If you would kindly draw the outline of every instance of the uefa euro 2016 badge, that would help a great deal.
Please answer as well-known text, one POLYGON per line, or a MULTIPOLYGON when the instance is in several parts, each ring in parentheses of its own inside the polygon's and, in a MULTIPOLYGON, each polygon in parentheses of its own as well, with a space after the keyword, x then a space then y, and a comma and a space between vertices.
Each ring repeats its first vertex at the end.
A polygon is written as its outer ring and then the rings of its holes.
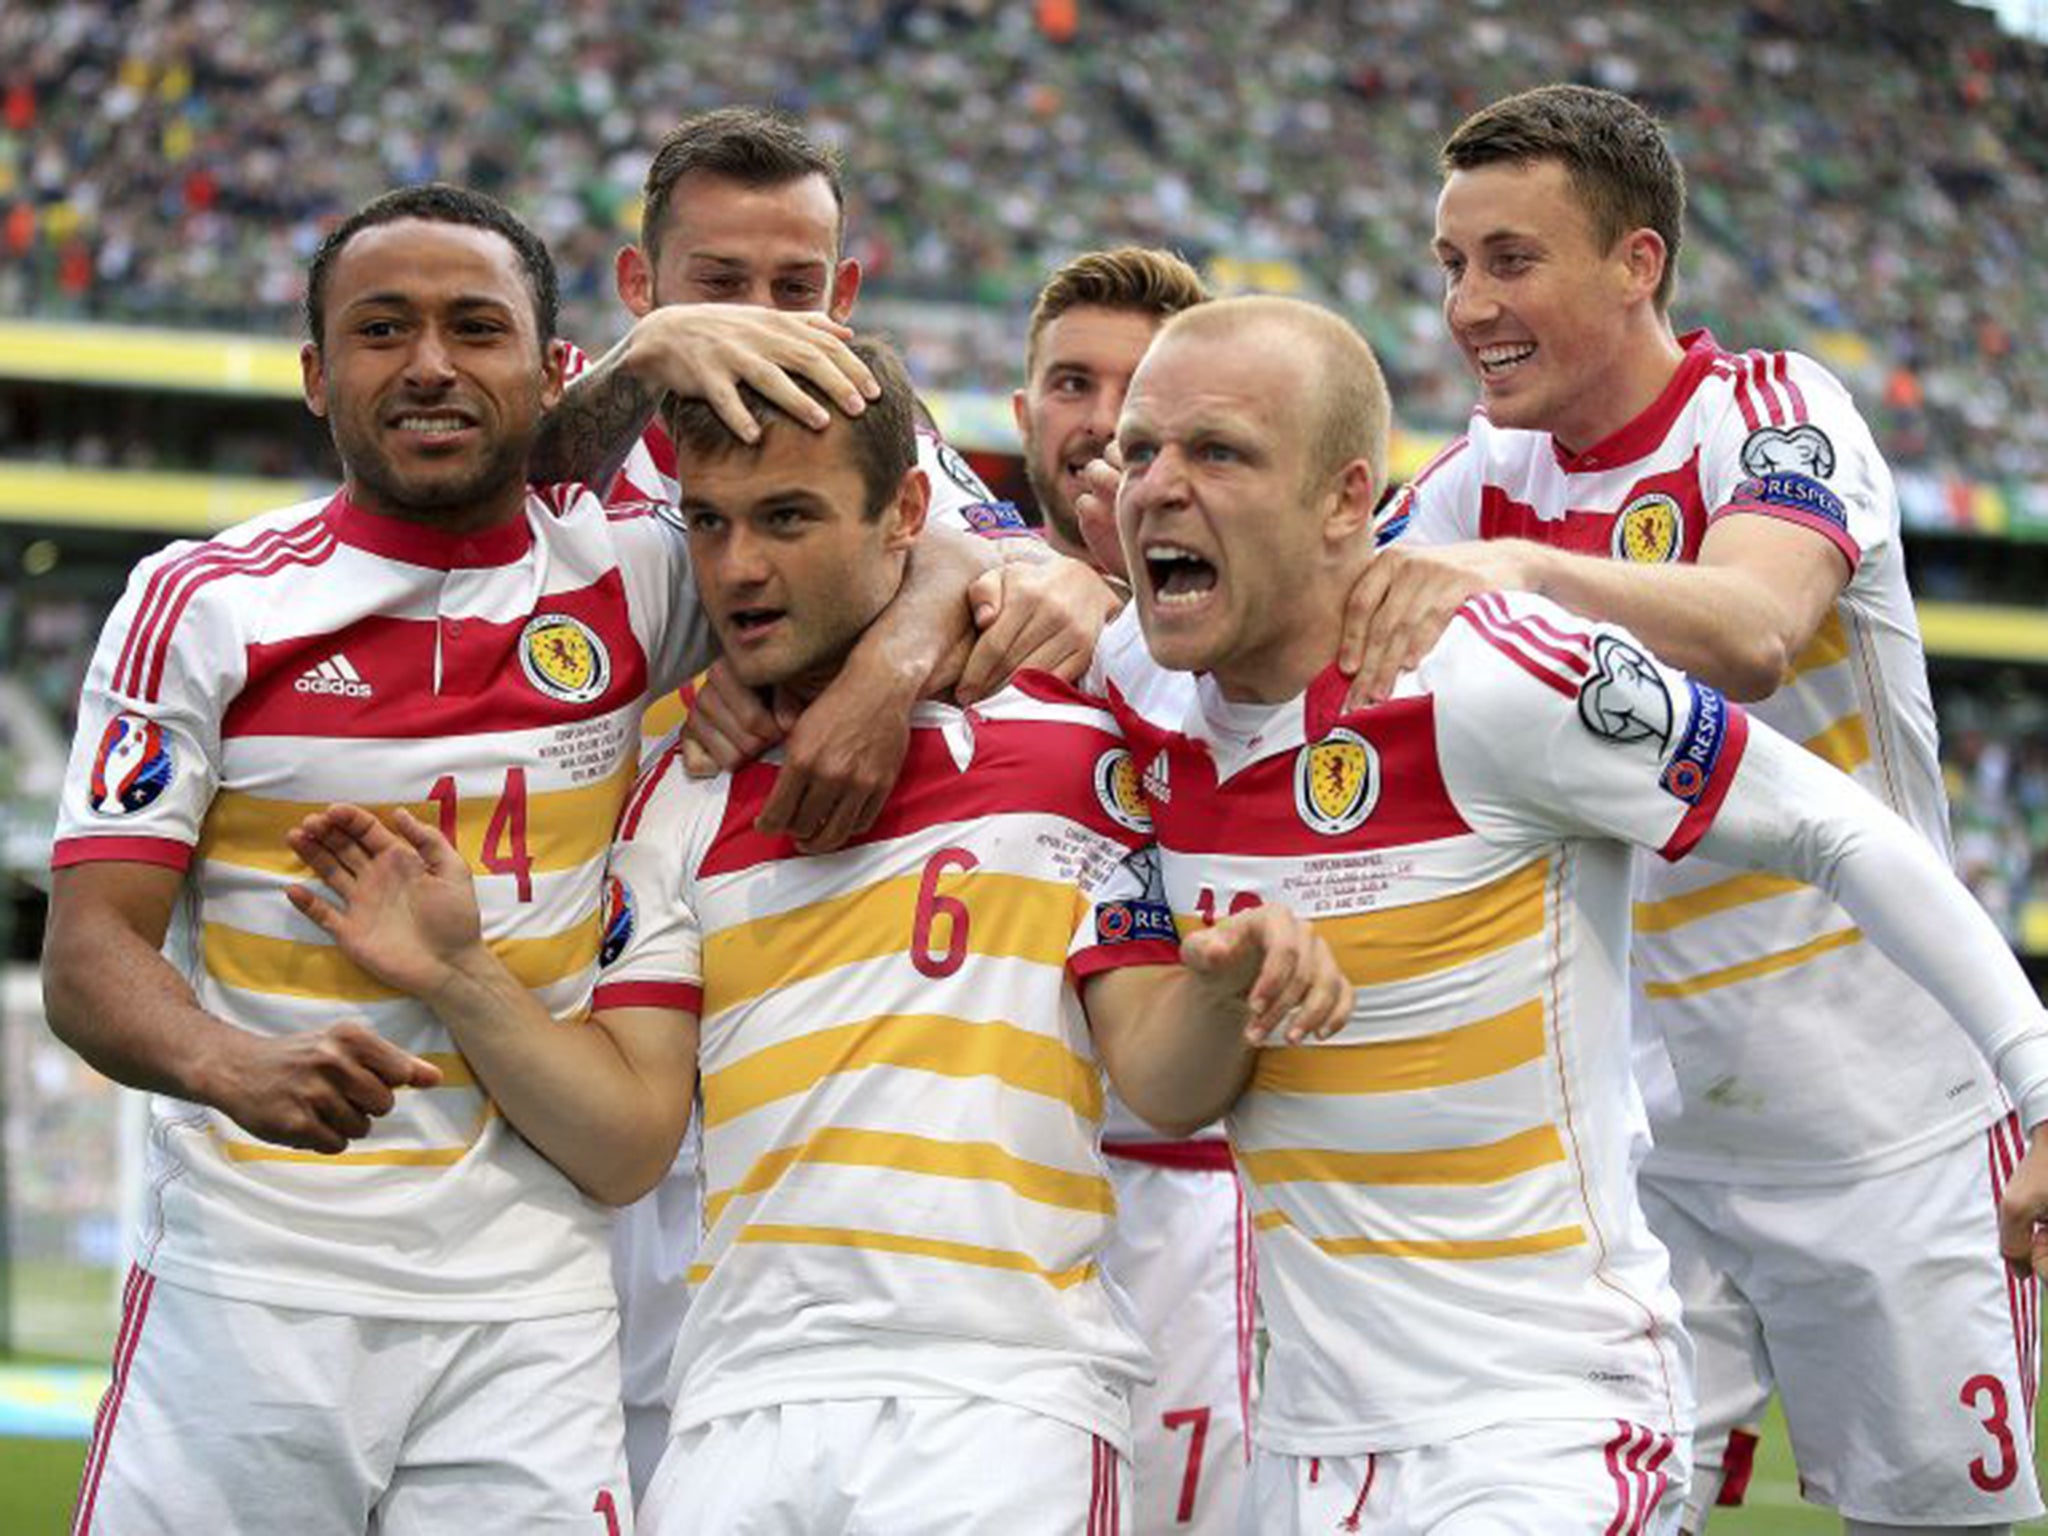
POLYGON ((1150 833, 1154 827, 1136 765, 1129 751, 1117 747, 1099 755, 1094 768, 1094 782, 1099 801, 1108 815, 1120 825, 1135 832, 1150 833))
POLYGON ((544 694, 567 703, 587 703, 602 696, 611 678, 608 652, 596 632, 583 621, 568 614, 538 614, 523 627, 518 646, 521 667, 528 682, 544 694))
POLYGON ((159 725, 139 715, 124 712, 113 717, 105 728, 94 758, 87 798, 92 809, 103 816, 122 817, 136 814, 157 801, 174 779, 174 761, 169 739, 159 725))
POLYGON ((1674 498, 1662 492, 1649 492, 1632 499, 1617 516, 1613 527, 1611 549, 1612 557, 1636 563, 1666 563, 1678 559, 1683 539, 1683 517, 1681 508, 1674 498))
POLYGON ((1320 741, 1301 747, 1296 759, 1295 794, 1298 815, 1311 830, 1327 836, 1343 835, 1357 828, 1372 814, 1381 790, 1381 773, 1378 753, 1369 741, 1346 727, 1336 727, 1320 741))
POLYGON ((636 907, 630 888, 615 875, 607 875, 603 889, 601 939, 599 966, 608 966, 614 963, 624 951, 632 938, 635 925, 636 907))

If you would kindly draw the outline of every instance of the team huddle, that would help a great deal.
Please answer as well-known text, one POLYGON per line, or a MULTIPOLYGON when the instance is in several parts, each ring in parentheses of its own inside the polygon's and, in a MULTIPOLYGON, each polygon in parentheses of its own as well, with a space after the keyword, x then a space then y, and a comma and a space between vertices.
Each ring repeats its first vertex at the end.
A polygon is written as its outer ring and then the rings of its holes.
POLYGON ((1042 536, 940 440, 889 345, 858 332, 838 162, 779 117, 729 109, 678 126, 649 167, 641 235, 617 260, 627 336, 594 360, 557 338, 555 269, 542 242, 490 198, 444 185, 387 193, 334 230, 308 271, 305 398, 333 430, 343 487, 142 562, 107 625, 86 683, 57 844, 44 988, 53 1029, 101 1071, 152 1093, 150 1188, 74 1533, 302 1530, 309 1536, 1081 1533, 1697 1533, 1741 1492, 1765 1401, 1780 1395, 1805 1491, 1856 1532, 2001 1531, 2043 1512, 2034 1460, 2036 1267, 2048 1268, 2048 1018, 2000 935, 1951 872, 1933 721, 1890 475, 1842 385, 1803 355, 1736 351, 1670 324, 1685 184, 1654 119, 1617 94, 1553 85, 1483 109, 1446 142, 1434 235, 1449 327, 1481 390, 1469 430, 1403 488, 1389 485, 1390 392, 1357 328, 1300 299, 1214 296, 1170 253, 1124 248, 1078 256, 1040 290, 1014 404, 1042 536))

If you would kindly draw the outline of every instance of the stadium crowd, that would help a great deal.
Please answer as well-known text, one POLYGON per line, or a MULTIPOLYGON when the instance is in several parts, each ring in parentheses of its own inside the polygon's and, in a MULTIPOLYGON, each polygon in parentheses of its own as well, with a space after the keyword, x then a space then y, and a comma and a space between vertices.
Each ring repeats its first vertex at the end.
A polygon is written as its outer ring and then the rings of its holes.
MULTIPOLYGON (((1680 317, 1762 345, 1800 343, 1852 377, 1894 462, 2012 478, 2048 477, 2048 379, 2026 363, 2048 343, 2040 212, 2048 202, 2048 88, 2040 51, 1965 6, 1874 7, 1843 0, 1753 0, 1679 10, 1630 3, 1565 20, 1530 0, 1367 0, 1184 10, 1151 0, 1007 7, 982 0, 862 0, 825 11, 702 0, 686 14, 638 0, 555 7, 528 0, 459 12, 376 3, 314 12, 229 4, 89 1, 0 15, 0 311, 292 331, 306 256, 345 210, 386 185, 442 177, 494 191, 531 217, 559 257, 572 333, 599 339, 612 333, 611 254, 637 221, 637 177, 646 146, 678 116, 738 97, 781 104, 845 150, 859 194, 849 235, 875 294, 1000 311, 1017 331, 1036 275, 1091 241, 1172 244, 1229 280, 1334 300, 1371 332, 1411 425, 1448 425, 1463 413, 1470 385, 1440 336, 1437 276, 1423 239, 1443 133, 1484 99, 1546 79, 1571 78, 1633 92, 1663 115, 1692 174, 1694 235, 1680 317)), ((986 328, 968 317, 908 337, 924 383, 1009 388, 1014 346, 979 344, 986 328)))

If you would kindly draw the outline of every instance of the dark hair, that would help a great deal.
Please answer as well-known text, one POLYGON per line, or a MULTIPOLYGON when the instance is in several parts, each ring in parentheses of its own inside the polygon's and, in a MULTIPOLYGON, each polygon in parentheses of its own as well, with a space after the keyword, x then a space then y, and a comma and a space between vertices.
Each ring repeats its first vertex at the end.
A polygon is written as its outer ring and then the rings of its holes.
POLYGON ((366 228, 412 219, 480 228, 501 235, 513 249, 525 271, 534 304, 538 342, 543 351, 556 334, 559 297, 556 270, 544 242, 503 205, 483 193, 445 183, 430 183, 390 191, 367 203, 325 237, 310 264, 304 309, 308 336, 316 347, 323 345, 326 286, 331 267, 351 238, 366 228))
POLYGON ((1617 92, 1576 85, 1551 84, 1505 98, 1469 117, 1444 144, 1439 163, 1446 174, 1504 162, 1523 164, 1549 159, 1564 166, 1604 250, 1635 228, 1651 228, 1664 240, 1667 261, 1655 297, 1660 311, 1668 307, 1673 292, 1686 205, 1685 179, 1653 115, 1617 92))
POLYGON ((1127 246, 1084 253, 1056 270, 1041 289, 1030 316, 1027 346, 1027 373, 1034 369, 1042 332, 1054 320, 1071 309, 1086 306, 1151 315, 1161 320, 1210 298, 1198 272, 1176 253, 1162 249, 1127 246))
POLYGON ((722 177, 752 189, 770 189, 818 175, 826 181, 839 212, 837 234, 844 239, 845 201, 839 156, 811 140, 794 120, 779 114, 750 108, 730 107, 699 114, 679 124, 664 137, 648 169, 643 188, 641 244, 650 261, 655 258, 675 186, 685 176, 699 172, 722 177))
MULTIPOLYGON (((892 345, 874 336, 857 336, 847 344, 874 375, 881 391, 859 416, 843 419, 844 430, 851 434, 851 451, 860 473, 866 500, 864 514, 869 520, 879 517, 917 460, 916 431, 918 404, 904 364, 892 345)), ((701 398, 668 396, 663 405, 663 420, 679 452, 716 459, 742 452, 758 454, 771 436, 791 422, 787 413, 744 381, 737 386, 741 401, 762 427, 762 436, 752 445, 734 435, 710 404, 701 398)), ((831 397, 811 380, 798 374, 793 381, 810 396, 836 413, 839 409, 831 397)), ((809 433, 811 428, 798 424, 786 429, 809 433)))

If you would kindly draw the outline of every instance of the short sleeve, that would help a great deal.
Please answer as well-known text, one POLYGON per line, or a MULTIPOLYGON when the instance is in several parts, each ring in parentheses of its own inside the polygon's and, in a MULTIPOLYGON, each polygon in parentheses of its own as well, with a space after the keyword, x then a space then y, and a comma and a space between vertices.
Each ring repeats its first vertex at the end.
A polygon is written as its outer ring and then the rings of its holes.
POLYGON ((703 998, 702 937, 689 889, 706 827, 724 798, 725 777, 704 784, 690 780, 682 766, 679 745, 671 741, 644 769, 623 810, 604 882, 599 974, 591 1006, 598 1011, 628 1007, 654 1007, 698 1014, 703 998))
POLYGON ((1130 850, 1083 890, 1082 915, 1070 943, 1067 967, 1076 980, 1134 965, 1177 964, 1180 946, 1165 886, 1158 848, 1148 844, 1130 850))
POLYGON ((102 631, 81 694, 77 727, 61 797, 52 863, 55 868, 99 860, 135 861, 185 870, 220 782, 221 719, 247 671, 245 653, 227 605, 209 601, 203 583, 214 546, 178 544, 139 565, 102 631))
POLYGON ((1639 641, 1618 626, 1588 623, 1537 597, 1493 593, 1468 602, 1419 670, 1421 683, 1436 697, 1440 756, 1447 787, 1467 821, 1482 835, 1502 843, 1577 836, 1607 836, 1654 850, 1668 860, 1684 856, 1710 827, 1739 765, 1748 731, 1746 715, 1719 693, 1658 661, 1639 641))
POLYGON ((932 492, 926 523, 991 538, 1038 538, 1014 503, 998 498, 958 451, 932 431, 921 427, 917 434, 917 466, 925 472, 932 492))
POLYGON ((648 696, 660 699, 709 665, 715 651, 709 622, 697 595, 685 533, 670 507, 664 503, 608 504, 603 513, 609 523, 620 575, 626 587, 649 666, 648 696))
POLYGON ((1747 353, 1731 359, 1730 404, 1706 437, 1700 473, 1710 525, 1732 515, 1764 516, 1806 528, 1835 545, 1854 573, 1867 553, 1898 539, 1899 519, 1894 483, 1868 428, 1845 387, 1817 363, 1797 353, 1747 353))
POLYGON ((1450 543, 1480 538, 1479 514, 1478 465, 1481 453, 1470 433, 1450 442, 1392 497, 1375 522, 1375 544, 1381 546, 1397 541, 1430 545, 1450 543))

